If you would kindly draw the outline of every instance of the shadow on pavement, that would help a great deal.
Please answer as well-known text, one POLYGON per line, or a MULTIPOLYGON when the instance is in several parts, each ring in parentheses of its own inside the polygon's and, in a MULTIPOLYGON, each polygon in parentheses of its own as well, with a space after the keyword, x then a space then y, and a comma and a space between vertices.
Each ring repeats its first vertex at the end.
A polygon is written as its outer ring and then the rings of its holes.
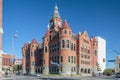
POLYGON ((60 79, 54 78, 38 78, 36 79, 45 80, 81 80, 79 79, 72 79, 68 78, 70 79, 64 78, 58 78, 60 79))

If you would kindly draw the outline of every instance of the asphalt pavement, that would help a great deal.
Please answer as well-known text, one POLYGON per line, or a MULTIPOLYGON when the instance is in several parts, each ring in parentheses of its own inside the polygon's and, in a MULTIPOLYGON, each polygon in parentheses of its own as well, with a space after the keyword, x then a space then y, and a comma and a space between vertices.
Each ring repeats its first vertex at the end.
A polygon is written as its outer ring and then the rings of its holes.
POLYGON ((33 76, 14 76, 10 78, 3 78, 0 80, 120 80, 120 78, 116 78, 115 76, 98 76, 94 77, 90 76, 39 76, 41 77, 33 76))

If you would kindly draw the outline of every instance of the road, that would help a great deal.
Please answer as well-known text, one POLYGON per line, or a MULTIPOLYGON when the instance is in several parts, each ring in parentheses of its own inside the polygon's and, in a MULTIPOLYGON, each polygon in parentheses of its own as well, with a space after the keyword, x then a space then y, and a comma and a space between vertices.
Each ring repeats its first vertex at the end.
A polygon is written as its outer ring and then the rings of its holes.
POLYGON ((93 77, 83 77, 79 76, 73 77, 74 76, 70 77, 72 76, 43 76, 39 77, 31 76, 15 76, 10 79, 1 79, 4 80, 120 80, 120 78, 116 78, 113 76, 107 76, 93 77))

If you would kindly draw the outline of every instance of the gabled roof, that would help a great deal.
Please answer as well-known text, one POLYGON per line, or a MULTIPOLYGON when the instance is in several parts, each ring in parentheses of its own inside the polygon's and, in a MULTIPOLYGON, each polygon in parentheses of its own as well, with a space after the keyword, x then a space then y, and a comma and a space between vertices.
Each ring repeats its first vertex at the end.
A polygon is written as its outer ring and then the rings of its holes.
POLYGON ((70 28, 66 20, 65 20, 62 26, 63 29, 70 29, 70 28))
POLYGON ((81 33, 82 37, 84 34, 86 38, 87 36, 89 40, 90 40, 89 36, 87 32, 88 31, 85 31, 81 33))
POLYGON ((33 39, 31 43, 32 44, 37 44, 37 43, 36 39, 33 39))

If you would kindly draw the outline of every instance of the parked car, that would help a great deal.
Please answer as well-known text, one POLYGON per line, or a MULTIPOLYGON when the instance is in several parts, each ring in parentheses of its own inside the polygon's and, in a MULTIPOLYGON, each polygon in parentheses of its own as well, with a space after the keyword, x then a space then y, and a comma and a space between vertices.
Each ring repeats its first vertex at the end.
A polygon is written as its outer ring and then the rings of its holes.
POLYGON ((116 78, 120 78, 120 72, 118 73, 116 73, 116 78))
POLYGON ((38 73, 34 73, 36 74, 31 74, 31 76, 38 76, 39 78, 40 74, 38 73))
POLYGON ((41 75, 39 74, 35 75, 38 77, 41 75))
POLYGON ((23 73, 20 72, 16 73, 16 75, 23 75, 21 74, 23 73))

